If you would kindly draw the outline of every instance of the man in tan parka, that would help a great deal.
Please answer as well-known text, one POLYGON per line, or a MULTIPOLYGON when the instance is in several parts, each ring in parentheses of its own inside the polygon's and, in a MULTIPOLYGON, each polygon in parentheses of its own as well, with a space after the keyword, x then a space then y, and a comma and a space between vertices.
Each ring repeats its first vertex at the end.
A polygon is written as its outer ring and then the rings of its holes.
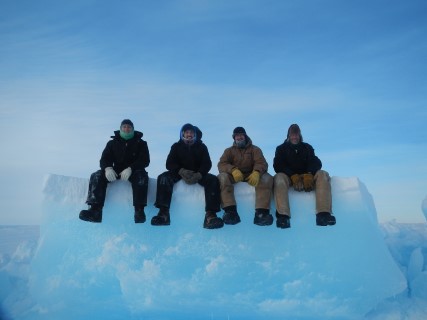
POLYGON ((234 141, 232 146, 226 149, 220 159, 218 165, 219 174, 218 177, 220 183, 221 193, 221 206, 225 212, 223 218, 224 223, 233 225, 239 223, 240 219, 237 208, 234 192, 234 184, 240 182, 244 181, 254 187, 256 195, 254 224, 262 226, 271 225, 274 219, 270 213, 270 204, 272 192, 273 180, 272 176, 267 172, 268 166, 267 162, 260 148, 254 145, 243 127, 236 127, 233 132, 232 136, 234 141))

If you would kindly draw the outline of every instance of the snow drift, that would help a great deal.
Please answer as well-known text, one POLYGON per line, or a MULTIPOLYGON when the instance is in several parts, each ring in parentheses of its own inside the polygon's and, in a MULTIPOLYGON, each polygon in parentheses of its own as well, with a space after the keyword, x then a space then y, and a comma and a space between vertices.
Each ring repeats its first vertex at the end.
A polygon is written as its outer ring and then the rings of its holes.
MULTIPOLYGON (((134 224, 131 187, 128 182, 118 181, 109 185, 102 224, 94 224, 78 220, 78 212, 85 207, 88 180, 50 174, 46 179, 44 189, 44 214, 37 251, 31 263, 29 289, 35 306, 20 319, 79 319, 96 317, 106 319, 168 319, 280 319, 287 318, 322 319, 357 319, 363 317, 380 302, 405 290, 407 285, 405 277, 399 269, 386 246, 376 219, 376 210, 371 196, 363 184, 356 178, 332 178, 333 206, 338 225, 330 227, 315 226, 314 205, 314 193, 289 193, 292 216, 290 229, 279 229, 274 226, 260 227, 253 224, 254 204, 254 189, 245 183, 236 184, 236 197, 242 223, 216 230, 203 230, 204 204, 203 188, 198 185, 189 186, 181 182, 175 185, 171 210, 171 225, 167 227, 153 227, 148 222, 158 211, 153 206, 156 186, 154 179, 150 180, 146 224, 134 224)), ((411 272, 419 272, 419 267, 415 263, 411 272)))

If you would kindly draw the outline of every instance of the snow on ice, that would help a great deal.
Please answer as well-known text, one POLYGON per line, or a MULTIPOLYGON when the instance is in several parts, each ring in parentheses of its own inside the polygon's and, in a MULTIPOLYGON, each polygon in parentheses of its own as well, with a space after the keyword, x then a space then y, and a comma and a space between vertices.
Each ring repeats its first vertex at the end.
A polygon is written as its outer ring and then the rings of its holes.
MULTIPOLYGON (((155 227, 148 222, 158 210, 153 206, 156 186, 154 178, 150 180, 146 224, 134 224, 131 187, 128 182, 118 181, 109 185, 101 225, 78 220, 78 212, 85 207, 88 180, 49 174, 45 182, 44 216, 36 249, 26 241, 16 249, 15 258, 2 259, 0 274, 1 295, 5 319, 125 319, 383 319, 387 317, 399 319, 416 319, 426 312, 427 286, 425 235, 415 241, 397 241, 413 231, 404 232, 392 223, 379 227, 374 202, 366 187, 356 178, 332 177, 333 209, 338 222, 335 226, 319 227, 315 225, 314 206, 314 193, 289 193, 292 216, 290 229, 279 229, 274 226, 260 227, 253 224, 254 204, 254 189, 243 182, 236 185, 236 197, 242 223, 216 230, 203 230, 204 206, 203 188, 198 185, 189 186, 182 182, 175 184, 171 210, 171 226, 155 227)), ((272 201, 272 214, 276 210, 272 201)))

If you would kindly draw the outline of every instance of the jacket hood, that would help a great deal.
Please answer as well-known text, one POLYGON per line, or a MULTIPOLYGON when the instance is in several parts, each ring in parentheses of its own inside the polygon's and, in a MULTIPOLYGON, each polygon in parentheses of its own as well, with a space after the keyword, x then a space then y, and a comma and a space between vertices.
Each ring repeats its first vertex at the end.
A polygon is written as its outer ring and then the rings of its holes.
POLYGON ((201 130, 196 126, 193 125, 189 123, 187 123, 182 126, 180 130, 180 141, 183 143, 187 144, 184 140, 184 132, 188 130, 192 130, 194 132, 194 136, 193 143, 188 145, 191 145, 199 141, 200 141, 202 134, 201 130))
POLYGON ((286 136, 285 142, 287 142, 291 143, 290 140, 290 135, 291 133, 298 134, 300 139, 300 143, 303 142, 303 139, 300 128, 298 125, 299 124, 292 124, 288 129, 287 134, 287 138, 286 136))

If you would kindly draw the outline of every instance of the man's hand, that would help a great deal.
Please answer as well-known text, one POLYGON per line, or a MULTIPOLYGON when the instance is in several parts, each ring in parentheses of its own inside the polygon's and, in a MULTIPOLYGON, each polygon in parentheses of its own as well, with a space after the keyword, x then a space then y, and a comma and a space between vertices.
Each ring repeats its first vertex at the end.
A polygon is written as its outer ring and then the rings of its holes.
POLYGON ((260 172, 256 171, 253 171, 246 179, 247 182, 252 186, 256 187, 258 185, 260 178, 260 172))
POLYGON ((236 169, 233 169, 231 173, 236 183, 239 182, 243 181, 244 177, 242 173, 239 169, 235 168, 236 169))
POLYGON ((306 173, 308 174, 303 174, 303 183, 304 191, 309 192, 313 190, 314 188, 314 178, 312 174, 310 173, 306 173))
POLYGON ((179 170, 179 174, 182 178, 187 184, 194 184, 198 182, 202 177, 202 175, 198 172, 194 172, 194 171, 182 168, 179 170))
POLYGON ((201 178, 202 180, 202 174, 198 172, 194 172, 191 178, 186 181, 188 184, 193 184, 197 183, 201 178))
POLYGON ((129 178, 132 172, 132 169, 129 167, 125 169, 120 173, 120 179, 123 180, 127 181, 129 178))
POLYGON ((111 182, 115 181, 118 176, 117 174, 112 167, 108 167, 106 168, 105 169, 105 176, 108 181, 111 182))
POLYGON ((291 178, 292 184, 295 191, 302 191, 304 190, 304 186, 303 182, 302 175, 295 174, 291 176, 291 178))

